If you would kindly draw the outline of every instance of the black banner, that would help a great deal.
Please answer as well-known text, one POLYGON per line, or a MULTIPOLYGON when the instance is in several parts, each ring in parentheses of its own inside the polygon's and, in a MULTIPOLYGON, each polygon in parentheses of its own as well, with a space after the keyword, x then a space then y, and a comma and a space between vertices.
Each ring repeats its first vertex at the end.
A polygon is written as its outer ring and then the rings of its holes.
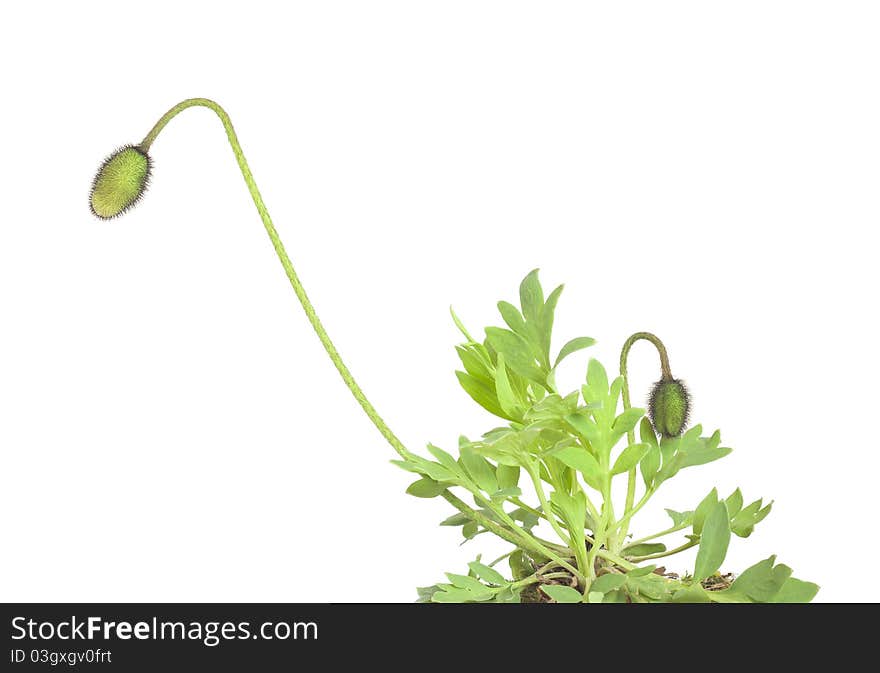
POLYGON ((78 670, 103 671, 210 670, 209 666, 253 671, 265 666, 361 662, 358 666, 407 661, 414 664, 413 654, 452 665, 478 662, 524 661, 536 655, 553 660, 587 660, 595 652, 641 653, 650 658, 660 652, 693 654, 699 650, 747 649, 752 652, 791 653, 824 645, 839 649, 860 642, 867 626, 875 622, 865 614, 849 614, 855 606, 787 605, 613 605, 593 607, 584 605, 192 604, 6 604, 2 606, 4 642, 2 670, 78 670))

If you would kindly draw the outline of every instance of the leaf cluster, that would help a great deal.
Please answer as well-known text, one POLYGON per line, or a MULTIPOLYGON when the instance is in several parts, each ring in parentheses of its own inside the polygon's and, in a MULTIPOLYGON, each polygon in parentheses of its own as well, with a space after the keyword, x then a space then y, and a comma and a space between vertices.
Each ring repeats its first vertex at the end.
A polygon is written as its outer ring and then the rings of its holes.
POLYGON ((553 353, 553 319, 563 286, 557 287, 545 298, 536 270, 527 275, 519 287, 519 307, 503 300, 497 304, 504 325, 487 327, 481 340, 474 339, 453 311, 453 319, 466 341, 455 347, 463 368, 455 373, 464 391, 480 406, 503 422, 476 439, 460 436, 456 455, 429 443, 427 457, 413 455, 394 463, 418 476, 406 491, 417 498, 443 497, 459 510, 440 525, 460 527, 464 542, 488 532, 514 545, 507 557, 512 577, 509 581, 492 564, 470 563, 468 575, 447 574, 448 581, 420 590, 420 600, 438 602, 518 602, 537 589, 546 600, 562 602, 798 602, 811 600, 819 587, 792 577, 791 569, 770 558, 756 563, 730 582, 719 574, 733 536, 747 539, 772 508, 761 499, 745 504, 740 488, 722 500, 714 488, 690 511, 667 510, 673 523, 669 528, 634 540, 628 531, 631 520, 664 484, 685 470, 721 459, 732 451, 722 445, 719 431, 706 435, 698 424, 676 437, 660 437, 643 409, 629 406, 626 377, 611 377, 598 359, 589 359, 581 388, 563 394, 556 385, 556 370, 571 355, 596 343, 583 335, 569 340, 553 353), (661 574, 651 561, 669 556, 697 546, 695 567, 682 578, 661 574), (614 479, 627 481, 627 500, 617 513, 611 494, 614 479), (680 534, 683 542, 670 549, 658 539, 680 534), (552 542, 541 536, 552 531, 552 542))

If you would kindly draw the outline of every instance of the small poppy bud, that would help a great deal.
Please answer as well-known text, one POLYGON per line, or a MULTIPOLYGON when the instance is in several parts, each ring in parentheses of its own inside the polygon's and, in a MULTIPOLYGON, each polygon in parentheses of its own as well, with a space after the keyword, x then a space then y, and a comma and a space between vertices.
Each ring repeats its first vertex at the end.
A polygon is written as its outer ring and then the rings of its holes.
POLYGON ((683 382, 677 379, 664 378, 654 384, 649 401, 649 415, 656 432, 663 437, 670 438, 680 436, 687 425, 690 405, 690 396, 683 382))
POLYGON ((93 214, 102 219, 109 219, 121 214, 133 206, 145 192, 150 175, 151 161, 147 153, 138 147, 129 145, 117 150, 103 162, 93 181, 90 197, 90 206, 93 214))

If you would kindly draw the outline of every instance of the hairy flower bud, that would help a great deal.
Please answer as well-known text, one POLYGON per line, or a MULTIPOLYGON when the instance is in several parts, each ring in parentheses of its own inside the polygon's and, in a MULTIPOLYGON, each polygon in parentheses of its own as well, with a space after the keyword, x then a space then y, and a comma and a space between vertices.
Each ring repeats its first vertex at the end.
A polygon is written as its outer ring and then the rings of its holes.
POLYGON ((146 189, 150 174, 151 161, 147 153, 138 147, 129 145, 117 150, 103 162, 93 181, 90 197, 90 206, 93 214, 102 219, 109 219, 121 214, 133 206, 141 197, 146 189))
POLYGON ((681 435, 687 424, 690 407, 690 396, 683 382, 677 379, 668 379, 664 378, 654 384, 649 401, 649 415, 656 432, 664 437, 671 438, 681 435))

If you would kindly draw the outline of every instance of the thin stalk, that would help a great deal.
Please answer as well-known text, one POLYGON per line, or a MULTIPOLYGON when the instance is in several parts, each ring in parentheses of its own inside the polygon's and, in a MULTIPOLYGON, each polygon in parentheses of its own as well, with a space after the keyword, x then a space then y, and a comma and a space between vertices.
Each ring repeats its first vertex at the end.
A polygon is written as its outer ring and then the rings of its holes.
POLYGON ((642 543, 680 531, 691 526, 691 523, 675 526, 674 526, 664 530, 629 542, 623 549, 630 548, 642 543))
MULTIPOLYGON (((187 108, 200 106, 212 110, 220 119, 245 182, 269 238, 290 283, 312 327, 344 382, 363 410, 389 444, 403 459, 408 460, 415 457, 391 430, 373 406, 354 378, 323 326, 296 272, 269 214, 252 174, 229 116, 221 106, 215 102, 204 98, 193 98, 181 102, 173 107, 161 117, 139 145, 142 150, 148 151, 164 127, 178 114, 187 108)), ((509 531, 471 508, 447 490, 441 495, 461 512, 489 530, 506 540, 559 562, 564 567, 579 575, 574 568, 522 530, 502 511, 497 513, 511 527, 509 531)))
POLYGON ((391 430, 370 402, 344 362, 321 322, 297 274, 273 223, 252 174, 228 114, 216 102, 203 98, 192 98, 175 105, 162 116, 141 142, 140 148, 147 151, 167 124, 178 114, 185 109, 198 106, 210 109, 219 117, 247 187, 271 242, 292 287, 312 327, 343 380, 361 407, 386 440, 402 458, 409 459, 413 455, 391 430))
MULTIPOLYGON (((625 411, 631 408, 631 403, 629 387, 627 362, 629 353, 633 345, 640 340, 646 340, 652 343, 658 351, 661 363, 661 375, 664 380, 672 380, 672 376, 667 351, 661 340, 653 334, 646 332, 637 332, 626 340, 621 351, 620 362, 620 374, 623 380, 622 393, 623 406, 625 411)), ((634 505, 637 480, 637 470, 634 466, 628 473, 627 490, 624 512, 625 515, 634 505)), ((625 540, 628 530, 628 518, 620 531, 619 540, 625 540)), ((635 432, 631 430, 627 433, 629 445, 635 443, 635 432)))
POLYGON ((614 524, 615 528, 626 526, 631 519, 648 501, 655 491, 654 489, 648 489, 639 501, 614 524))
MULTIPOLYGON (((547 498, 540 480, 540 476, 530 467, 525 468, 531 478, 540 503, 543 510, 549 513, 553 511, 547 498)), ((561 540, 573 550, 573 544, 571 536, 562 529, 555 516, 548 515, 547 519, 553 529, 561 540)))
POLYGON ((511 497, 507 499, 513 504, 527 512, 532 514, 538 518, 549 519, 549 517, 543 512, 527 504, 517 497, 511 497))
POLYGON ((561 566, 573 572, 576 576, 581 577, 580 573, 570 564, 518 526, 502 509, 494 507, 494 503, 481 499, 480 505, 490 508, 507 524, 507 528, 470 507, 447 489, 440 495, 448 502, 461 512, 483 527, 509 542, 517 546, 553 560, 561 566))
POLYGON ((505 559, 511 556, 518 549, 514 549, 506 553, 493 560, 492 562, 488 563, 488 567, 493 567, 505 559))

